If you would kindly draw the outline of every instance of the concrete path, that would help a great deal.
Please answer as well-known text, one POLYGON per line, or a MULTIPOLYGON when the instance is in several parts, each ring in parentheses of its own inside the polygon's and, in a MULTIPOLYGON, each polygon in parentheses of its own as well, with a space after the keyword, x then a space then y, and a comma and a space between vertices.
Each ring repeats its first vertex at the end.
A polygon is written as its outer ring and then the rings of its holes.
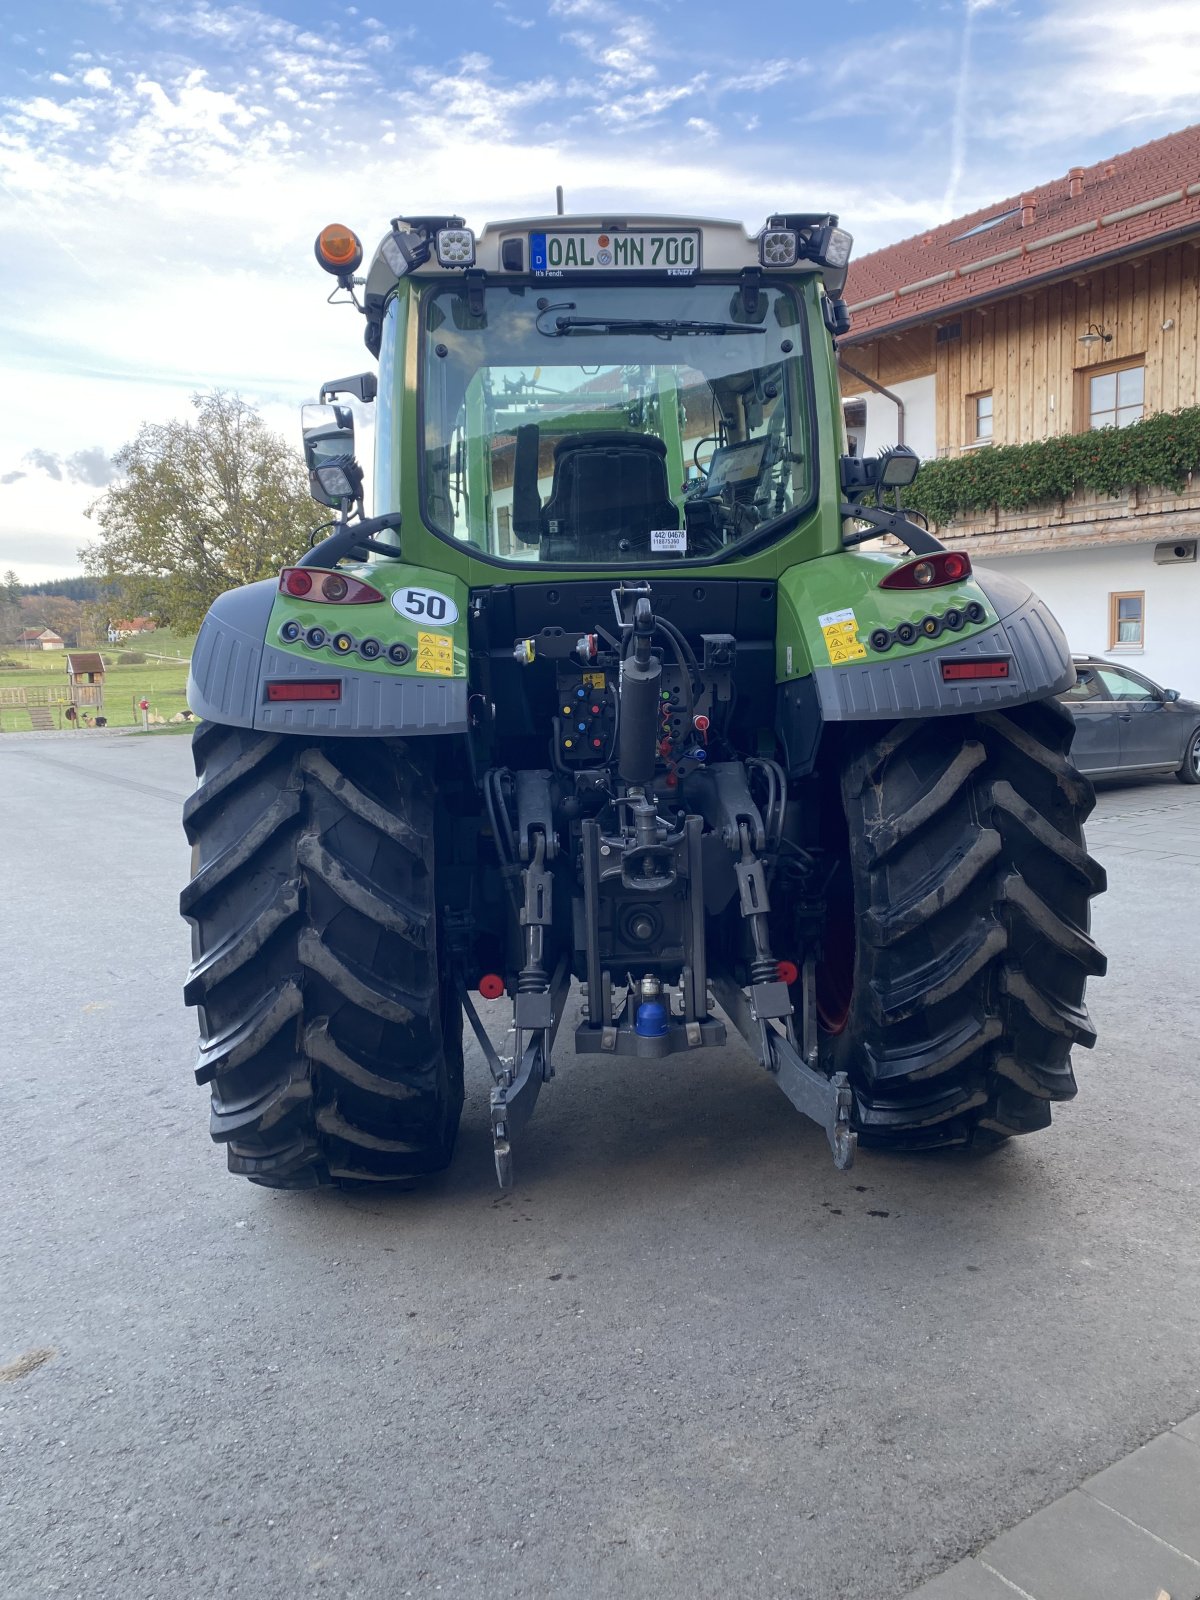
MULTIPOLYGON (((861 1157, 852 1174, 834 1172, 822 1132, 799 1118, 739 1045, 698 1072, 563 1056, 523 1141, 514 1193, 494 1189, 482 1062, 468 1054, 469 1095, 457 1157, 443 1181, 413 1194, 277 1194, 231 1178, 207 1136, 206 1093, 192 1082, 195 1023, 180 1001, 189 939, 175 907, 189 864, 178 812, 191 783, 188 740, 6 735, 0 746, 0 1597, 9 1600, 640 1600, 894 1600, 971 1556, 955 1596, 986 1580, 1012 1600, 1024 1518, 1048 1515, 1130 1519, 1189 1556, 1195 1547, 1160 1518, 1177 1503, 1155 1482, 1149 1507, 1104 1471, 1200 1408, 1200 1091, 1195 1018, 1200 872, 1200 792, 1170 781, 1105 790, 1090 838, 1111 876, 1094 921, 1111 973, 1089 993, 1100 1044, 1075 1059, 1081 1092, 1046 1131, 982 1159, 861 1157)), ((1193 1600, 1174 1565, 1127 1581, 1119 1600, 1193 1600)), ((1160 1450, 1197 1444, 1191 1423, 1160 1450)), ((1109 1599, 1088 1567, 1086 1600, 1109 1599)), ((1094 1527, 1078 1547, 1104 1552, 1094 1527)))
POLYGON ((989 1542, 980 1552, 912 1592, 911 1600, 1107 1600, 1196 1600, 1200 1593, 1200 1411, 989 1542))

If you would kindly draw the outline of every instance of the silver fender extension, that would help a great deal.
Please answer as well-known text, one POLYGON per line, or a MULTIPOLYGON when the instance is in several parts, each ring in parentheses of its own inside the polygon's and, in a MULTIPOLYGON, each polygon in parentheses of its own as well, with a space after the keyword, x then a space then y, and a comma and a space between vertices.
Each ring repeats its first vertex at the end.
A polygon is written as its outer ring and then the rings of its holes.
POLYGON ((403 737, 466 732, 468 689, 467 679, 426 678, 381 671, 362 671, 323 653, 307 657, 275 648, 266 638, 277 582, 269 579, 219 595, 203 622, 193 654, 188 684, 188 704, 198 717, 232 726, 308 736, 403 737), (297 679, 341 679, 341 699, 335 702, 266 702, 266 682, 297 679))
POLYGON ((1070 687, 1076 676, 1065 634, 1049 609, 1023 582, 980 568, 973 575, 999 617, 993 626, 962 640, 949 635, 945 647, 908 656, 897 646, 885 657, 844 666, 817 668, 814 674, 823 720, 830 722, 918 718, 957 715, 1004 708, 1047 698, 1070 687), (1010 664, 1008 679, 943 682, 941 663, 975 657, 1006 658, 1010 664))

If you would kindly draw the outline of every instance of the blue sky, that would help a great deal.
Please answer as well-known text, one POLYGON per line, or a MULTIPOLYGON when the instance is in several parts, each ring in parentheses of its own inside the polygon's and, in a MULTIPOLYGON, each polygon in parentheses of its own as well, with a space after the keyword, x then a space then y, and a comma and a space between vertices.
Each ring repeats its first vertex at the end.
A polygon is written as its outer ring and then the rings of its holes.
POLYGON ((1189 0, 913 0, 731 5, 728 0, 472 0, 466 4, 336 6, 307 0, 222 5, 219 0, 44 0, 0 8, 0 372, 7 400, 0 440, 0 563, 30 580, 78 571, 75 549, 94 531, 82 513, 111 473, 107 457, 145 421, 186 414, 191 392, 216 386, 240 390, 280 429, 296 435, 296 408, 323 378, 361 364, 360 322, 351 312, 328 310, 310 245, 325 221, 350 222, 371 248, 398 211, 460 210, 471 223, 550 209, 559 182, 571 208, 691 211, 757 223, 772 209, 835 209, 866 250, 1200 119, 1200 6, 1189 0))

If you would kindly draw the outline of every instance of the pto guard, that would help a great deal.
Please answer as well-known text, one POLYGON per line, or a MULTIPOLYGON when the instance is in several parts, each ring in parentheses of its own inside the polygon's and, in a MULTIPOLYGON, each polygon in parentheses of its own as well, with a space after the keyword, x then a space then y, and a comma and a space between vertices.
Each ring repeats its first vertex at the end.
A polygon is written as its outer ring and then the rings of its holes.
POLYGON ((277 580, 269 579, 219 595, 206 617, 195 644, 188 684, 188 705, 198 717, 232 726, 282 733, 357 736, 409 737, 467 731, 467 678, 421 677, 395 670, 360 670, 322 651, 310 658, 266 644, 278 591, 277 580), (299 701, 266 704, 265 681, 307 679, 341 680, 341 697, 337 702, 299 701))

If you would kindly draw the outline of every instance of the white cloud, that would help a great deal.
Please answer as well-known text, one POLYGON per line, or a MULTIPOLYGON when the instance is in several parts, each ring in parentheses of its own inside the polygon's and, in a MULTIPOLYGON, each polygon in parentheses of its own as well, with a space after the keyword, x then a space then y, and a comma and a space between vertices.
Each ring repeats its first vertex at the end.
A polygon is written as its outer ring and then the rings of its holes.
MULTIPOLYGON (((1200 78, 1200 9, 1190 0, 1154 0, 1132 7, 1120 0, 1058 0, 1043 17, 1028 25, 1028 68, 1007 85, 990 81, 985 130, 992 138, 1018 138, 1022 145, 1043 146, 1075 136, 1079 140, 1128 129, 1137 137, 1136 125, 1151 119, 1170 124, 1196 121, 1200 78)), ((1115 139, 1112 148, 1117 151, 1131 141, 1115 139)))
MULTIPOLYGON (((692 35, 666 27, 664 7, 635 10, 614 0, 551 0, 552 28, 528 28, 530 0, 498 0, 470 53, 448 62, 421 55, 410 38, 390 56, 369 37, 402 31, 348 12, 321 34, 251 5, 136 0, 145 28, 116 40, 99 27, 70 54, 28 72, 24 94, 0 108, 0 271, 0 385, 22 397, 9 419, 0 460, 0 532, 73 547, 94 533, 81 511, 93 491, 21 460, 34 449, 101 462, 148 421, 190 414, 189 393, 218 386, 239 390, 291 436, 295 408, 326 376, 367 364, 357 315, 322 305, 329 286, 312 261, 312 241, 321 224, 342 219, 360 230, 369 253, 395 213, 461 211, 471 223, 552 211, 555 184, 564 184, 570 209, 722 214, 753 222, 776 210, 836 209, 866 249, 927 227, 938 218, 949 170, 951 117, 943 86, 954 83, 961 38, 944 11, 831 51, 812 43, 810 59, 695 47, 692 35), (29 239, 39 239, 36 277, 28 271, 29 239)), ((975 69, 967 84, 960 200, 996 198, 1045 173, 1049 152, 1064 171, 1079 140, 1166 110, 1172 116, 1200 72, 1200 16, 1172 0, 1124 14, 1113 0, 1050 0, 1050 9, 1021 18, 997 5, 975 18, 975 69)))

